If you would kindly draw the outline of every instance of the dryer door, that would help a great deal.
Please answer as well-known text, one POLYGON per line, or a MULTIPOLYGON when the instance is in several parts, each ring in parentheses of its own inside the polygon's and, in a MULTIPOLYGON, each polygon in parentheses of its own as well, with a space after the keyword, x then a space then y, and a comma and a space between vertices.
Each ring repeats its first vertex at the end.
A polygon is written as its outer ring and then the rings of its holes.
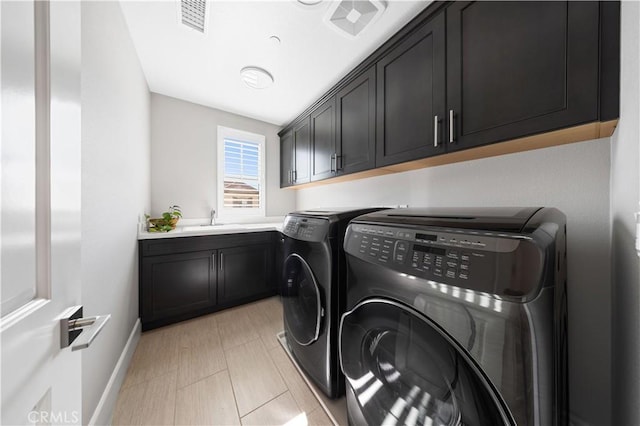
POLYGON ((284 267, 284 284, 282 290, 283 311, 288 333, 299 345, 309 345, 318 339, 324 310, 321 303, 321 293, 312 271, 306 261, 300 255, 293 253, 286 259, 284 267))
POLYGON ((383 299, 370 299, 358 304, 353 310, 343 314, 340 331, 340 354, 342 369, 347 379, 348 409, 351 420, 356 423, 364 422, 368 424, 447 425, 508 425, 515 424, 497 393, 473 361, 460 348, 454 341, 427 318, 413 309, 394 301, 383 299))

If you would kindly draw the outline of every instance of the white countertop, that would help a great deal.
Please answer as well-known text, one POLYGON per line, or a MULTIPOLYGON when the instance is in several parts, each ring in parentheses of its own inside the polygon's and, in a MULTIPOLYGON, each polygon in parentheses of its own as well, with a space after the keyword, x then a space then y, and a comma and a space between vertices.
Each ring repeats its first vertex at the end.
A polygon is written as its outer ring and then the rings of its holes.
POLYGON ((218 235, 244 233, 267 231, 282 231, 283 224, 280 220, 279 222, 243 223, 209 225, 184 223, 176 227, 176 229, 168 232, 149 232, 145 230, 138 231, 138 240, 166 238, 188 237, 210 235, 218 235))

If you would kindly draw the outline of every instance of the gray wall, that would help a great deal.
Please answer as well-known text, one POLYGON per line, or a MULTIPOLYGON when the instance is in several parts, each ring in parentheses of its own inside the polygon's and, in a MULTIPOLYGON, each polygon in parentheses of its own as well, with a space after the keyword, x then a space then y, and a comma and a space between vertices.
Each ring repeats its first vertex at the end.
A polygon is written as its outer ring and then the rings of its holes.
POLYGON ((217 126, 221 125, 266 136, 266 216, 282 216, 295 208, 295 193, 290 190, 282 190, 279 186, 279 148, 278 127, 268 123, 158 94, 151 93, 151 211, 154 215, 166 210, 168 206, 175 204, 180 205, 185 218, 200 218, 209 217, 210 210, 216 206, 217 194, 217 126))
POLYGON ((611 312, 610 307, 610 261, 609 188, 610 144, 608 138, 539 150, 454 164, 301 190, 297 192, 297 209, 324 206, 389 205, 407 204, 412 206, 554 206, 566 213, 568 222, 569 330, 570 399, 574 421, 595 424, 610 424, 610 370, 611 366, 610 347, 611 312))
MULTIPOLYGON (((82 2, 82 242, 81 246, 82 300, 86 315, 111 314, 111 320, 93 344, 82 352, 83 424, 87 424, 95 410, 138 316, 137 218, 149 208, 149 91, 126 26, 118 2, 82 2)), ((103 407, 110 411, 114 407, 103 407)))
POLYGON ((612 296, 613 326, 612 330, 613 342, 613 424, 622 425, 640 424, 640 291, 639 260, 634 250, 635 224, 633 213, 638 210, 638 204, 640 173, 639 143, 640 139, 640 81, 640 2, 623 2, 621 27, 622 39, 621 78, 621 120, 612 138, 611 151, 611 205, 612 227, 612 274, 613 292, 612 296))

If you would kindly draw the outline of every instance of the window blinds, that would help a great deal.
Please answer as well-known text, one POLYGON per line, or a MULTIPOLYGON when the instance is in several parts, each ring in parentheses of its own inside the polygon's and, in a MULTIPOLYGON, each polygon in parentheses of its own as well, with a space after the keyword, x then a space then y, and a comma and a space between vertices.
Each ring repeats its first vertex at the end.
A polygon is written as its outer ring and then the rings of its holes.
POLYGON ((225 138, 224 143, 224 208, 258 209, 261 205, 262 201, 261 181, 260 183, 261 172, 260 168, 261 162, 261 144, 225 138))

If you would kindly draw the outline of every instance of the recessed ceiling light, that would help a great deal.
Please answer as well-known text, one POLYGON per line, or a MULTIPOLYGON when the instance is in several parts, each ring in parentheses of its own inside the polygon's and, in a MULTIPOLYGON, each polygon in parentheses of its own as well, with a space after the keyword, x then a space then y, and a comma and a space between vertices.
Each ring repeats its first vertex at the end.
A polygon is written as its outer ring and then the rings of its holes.
POLYGON ((322 0, 297 0, 297 2, 304 6, 314 6, 322 2, 322 0))
POLYGON ((248 66, 241 69, 240 73, 242 81, 249 87, 255 89, 264 89, 270 86, 274 82, 274 78, 269 72, 262 68, 254 66, 248 66))

